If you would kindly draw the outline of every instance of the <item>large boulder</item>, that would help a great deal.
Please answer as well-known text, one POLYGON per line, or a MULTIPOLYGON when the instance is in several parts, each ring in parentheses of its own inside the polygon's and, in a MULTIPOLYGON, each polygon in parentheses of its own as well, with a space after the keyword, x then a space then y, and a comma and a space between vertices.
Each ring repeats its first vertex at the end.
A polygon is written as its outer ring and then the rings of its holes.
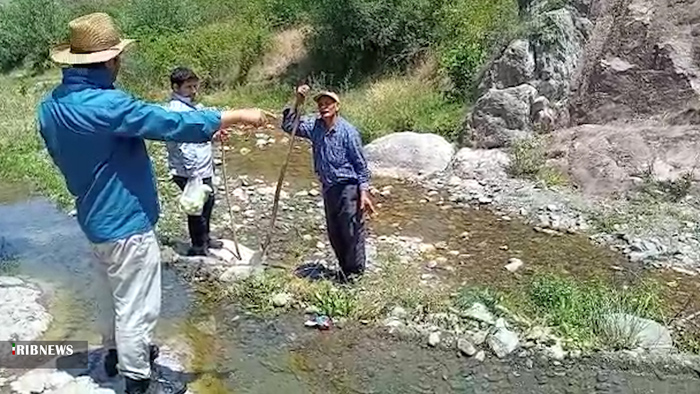
POLYGON ((531 106, 537 95, 537 89, 530 85, 525 84, 520 86, 504 89, 491 89, 476 102, 472 115, 471 124, 473 145, 479 148, 498 148, 506 146, 513 141, 528 136, 532 131, 531 106))
POLYGON ((584 52, 584 47, 589 34, 592 29, 592 24, 587 19, 575 16, 569 9, 563 8, 543 13, 537 20, 537 34, 533 37, 532 44, 535 53, 536 65, 536 77, 537 81, 535 85, 540 94, 545 96, 554 103, 567 98, 569 92, 570 82, 584 52))
POLYGON ((700 17, 700 1, 673 2, 669 1, 631 0, 604 12, 600 19, 609 18, 609 23, 605 26, 601 23, 596 24, 596 30, 601 30, 591 38, 598 52, 588 51, 576 92, 571 101, 571 111, 574 124, 595 123, 599 124, 622 119, 640 120, 653 116, 675 116, 700 103, 700 17))
MULTIPOLYGON (((700 155, 700 126, 667 126, 651 124, 609 124, 607 125, 584 125, 569 129, 561 130, 555 133, 550 155, 556 157, 552 162, 568 173, 584 194, 593 195, 607 195, 628 190, 648 176, 658 181, 675 181, 699 166, 700 155)), ((695 173, 692 179, 697 180, 699 174, 695 173)))
POLYGON ((483 91, 487 91, 492 88, 503 89, 518 86, 530 82, 533 78, 535 74, 535 57, 528 40, 522 39, 517 39, 510 43, 501 56, 488 69, 481 83, 480 88, 483 91))
POLYGON ((425 177, 445 170, 450 162, 455 152, 455 147, 441 136, 433 134, 410 132, 402 132, 388 135, 377 139, 365 147, 366 155, 372 175, 378 176, 413 179, 425 177))
POLYGON ((507 177, 506 169, 510 161, 508 155, 503 151, 496 149, 479 149, 463 148, 458 151, 451 165, 452 174, 464 179, 484 180, 485 179, 503 179, 507 177))

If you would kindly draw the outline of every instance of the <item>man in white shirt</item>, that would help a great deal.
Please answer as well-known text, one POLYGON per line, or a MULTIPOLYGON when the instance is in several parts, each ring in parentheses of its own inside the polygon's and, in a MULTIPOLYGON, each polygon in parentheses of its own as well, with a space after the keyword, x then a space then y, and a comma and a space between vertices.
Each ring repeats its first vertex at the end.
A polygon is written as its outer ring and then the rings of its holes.
MULTIPOLYGON (((189 179, 195 177, 201 178, 203 182, 214 190, 212 179, 214 172, 212 143, 208 141, 203 143, 189 143, 167 142, 168 158, 170 171, 173 176, 173 180, 183 191, 189 179)), ((170 110, 180 112, 205 109, 201 104, 194 104, 199 86, 199 77, 191 70, 180 66, 172 72, 171 77, 172 96, 168 106, 170 110)), ((223 246, 221 241, 214 239, 210 236, 210 221, 215 201, 213 191, 205 202, 201 216, 188 216, 188 227, 192 245, 187 256, 207 256, 209 248, 219 249, 223 246)))

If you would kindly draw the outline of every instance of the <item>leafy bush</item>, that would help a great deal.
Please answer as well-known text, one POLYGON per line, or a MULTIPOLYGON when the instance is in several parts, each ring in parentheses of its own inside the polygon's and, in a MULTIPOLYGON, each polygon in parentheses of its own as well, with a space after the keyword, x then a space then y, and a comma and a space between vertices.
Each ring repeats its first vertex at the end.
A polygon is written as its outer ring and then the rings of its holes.
POLYGON ((172 69, 177 66, 187 66, 195 70, 200 76, 204 85, 215 88, 236 85, 244 80, 248 71, 264 50, 269 41, 270 34, 266 25, 258 20, 244 20, 238 19, 230 22, 211 24, 186 34, 172 34, 141 42, 138 49, 126 57, 129 64, 124 70, 123 82, 132 89, 144 94, 153 89, 165 89, 169 87, 168 78, 172 69))
POLYGON ((462 105, 450 102, 442 93, 432 86, 417 79, 412 79, 395 77, 385 79, 369 84, 365 87, 348 92, 345 97, 341 110, 358 128, 362 134, 363 140, 367 142, 392 132, 413 131, 419 131, 436 133, 452 138, 457 129, 463 110, 462 105))
POLYGON ((458 96, 465 97, 473 84, 479 70, 497 45, 510 38, 519 25, 518 4, 515 0, 460 0, 449 3, 441 10, 439 18, 441 22, 438 27, 439 37, 439 45, 442 65, 451 79, 458 96))
POLYGON ((434 37, 437 12, 445 1, 417 0, 394 0, 388 1, 360 0, 318 0, 311 14, 312 23, 316 29, 312 44, 312 51, 315 62, 335 79, 342 79, 348 76, 360 76, 383 69, 389 69, 404 65, 415 56, 434 42, 434 37))
POLYGON ((21 65, 26 62, 34 66, 42 66, 47 63, 49 56, 49 48, 63 39, 67 31, 66 23, 68 16, 63 7, 55 0, 14 0, 0 8, 0 67, 5 71, 21 65))
POLYGON ((204 20, 202 13, 195 0, 130 0, 124 4, 124 14, 122 18, 122 27, 125 33, 137 38, 144 39, 180 32, 184 32, 200 25, 204 20))

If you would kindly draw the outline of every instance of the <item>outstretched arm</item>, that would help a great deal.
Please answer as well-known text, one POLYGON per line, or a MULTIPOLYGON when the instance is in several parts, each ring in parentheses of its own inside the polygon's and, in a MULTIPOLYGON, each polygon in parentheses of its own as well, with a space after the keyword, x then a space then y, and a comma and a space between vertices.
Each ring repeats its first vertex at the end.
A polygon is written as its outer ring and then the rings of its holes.
POLYGON ((247 109, 228 111, 199 111, 177 112, 170 111, 156 104, 149 104, 133 98, 122 92, 114 92, 118 94, 112 99, 113 106, 104 112, 104 130, 126 137, 137 137, 154 140, 198 143, 209 141, 218 130, 227 128, 239 123, 258 125, 263 125, 267 123, 266 112, 256 109, 247 109), (119 116, 114 116, 115 112, 119 116))

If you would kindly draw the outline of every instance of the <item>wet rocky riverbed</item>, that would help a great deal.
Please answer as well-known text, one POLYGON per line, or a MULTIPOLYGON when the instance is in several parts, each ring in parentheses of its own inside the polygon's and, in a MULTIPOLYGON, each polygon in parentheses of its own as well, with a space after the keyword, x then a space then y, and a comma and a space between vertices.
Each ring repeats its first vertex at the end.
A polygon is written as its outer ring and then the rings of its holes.
MULTIPOLYGON (((273 393, 278 392, 307 393, 643 393, 653 392, 696 393, 700 382, 692 364, 636 362, 605 354, 555 361, 523 349, 501 360, 489 354, 483 360, 460 356, 456 350, 428 347, 424 340, 405 340, 389 334, 384 328, 354 323, 327 332, 304 328, 305 315, 293 311, 266 319, 255 317, 228 300, 212 300, 173 270, 164 270, 163 314, 156 338, 167 347, 164 358, 174 370, 181 370, 183 379, 191 380, 192 391, 204 393, 273 393)), ((644 277, 653 277, 667 287, 667 300, 679 314, 697 307, 698 280, 673 271, 646 270, 605 248, 594 246, 585 234, 543 233, 504 213, 453 202, 445 192, 391 179, 374 179, 374 198, 379 212, 369 223, 371 248, 398 237, 415 241, 425 258, 413 265, 425 282, 488 284, 501 289, 522 285, 528 277, 542 271, 554 271, 582 278, 603 277, 623 286, 644 277), (515 274, 503 268, 514 257, 524 264, 515 274)), ((51 339, 85 339, 98 348, 95 296, 100 289, 91 271, 92 255, 74 219, 40 198, 27 198, 26 188, 6 187, 0 197, 0 235, 2 239, 3 274, 38 284, 45 294, 39 301, 52 317, 44 336, 51 339)), ((275 131, 239 133, 228 146, 226 161, 238 230, 244 244, 254 249, 267 229, 274 185, 287 150, 285 135, 275 131)), ((313 176, 308 146, 301 142, 292 157, 271 257, 290 269, 305 261, 322 259, 332 265, 332 254, 325 239, 321 200, 313 176)), ((119 382, 100 380, 98 358, 92 358, 91 380, 107 390, 119 390, 119 382)), ((0 392, 22 392, 11 385, 22 371, 1 371, 0 392)), ((224 200, 220 197, 216 220, 222 232, 226 217, 224 200)))

